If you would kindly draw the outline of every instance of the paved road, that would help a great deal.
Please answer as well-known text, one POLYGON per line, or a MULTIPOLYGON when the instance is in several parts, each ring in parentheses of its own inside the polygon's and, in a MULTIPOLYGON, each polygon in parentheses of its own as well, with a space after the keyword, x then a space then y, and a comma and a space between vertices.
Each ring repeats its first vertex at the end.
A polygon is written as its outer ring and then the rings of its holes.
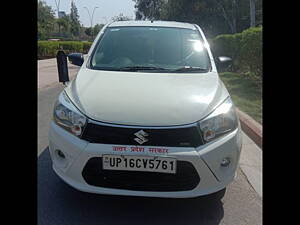
MULTIPOLYGON (((58 80, 58 76, 56 64, 56 59, 54 58, 55 59, 39 60, 38 61, 38 90, 44 89, 50 87, 51 87, 56 84, 57 84, 58 80)), ((80 67, 70 64, 68 64, 69 75, 70 79, 74 78, 74 76, 77 72, 79 68, 80 67)))
MULTIPOLYGON (((76 190, 63 183, 52 171, 49 153, 47 148, 48 144, 47 137, 53 104, 63 87, 54 83, 55 84, 46 85, 38 90, 38 165, 38 224, 41 225, 92 225, 96 224, 101 225, 111 225, 170 224, 182 224, 189 225, 198 224, 209 225, 213 224, 232 225, 245 225, 243 224, 255 225, 262 224, 262 199, 248 182, 248 178, 240 168, 236 180, 228 186, 225 196, 221 201, 212 201, 206 198, 186 199, 163 199, 134 197, 106 196, 83 193, 76 190)), ((250 146, 249 141, 247 141, 245 146, 250 146)), ((51 66, 47 69, 55 70, 51 66)))
MULTIPOLYGON (((63 85, 58 83, 58 75, 56 65, 56 59, 50 59, 48 60, 38 60, 38 156, 42 152, 44 148, 48 146, 48 136, 49 124, 52 117, 53 107, 58 95, 63 89, 63 85)), ((69 64, 68 67, 70 80, 72 80, 78 71, 80 67, 69 64)))

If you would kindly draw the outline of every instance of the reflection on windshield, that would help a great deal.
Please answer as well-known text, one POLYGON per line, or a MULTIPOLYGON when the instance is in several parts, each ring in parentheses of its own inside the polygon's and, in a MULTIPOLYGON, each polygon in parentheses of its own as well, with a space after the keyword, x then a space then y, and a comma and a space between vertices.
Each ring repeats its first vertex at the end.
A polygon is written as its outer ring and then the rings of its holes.
POLYGON ((193 46, 195 51, 198 52, 202 52, 204 49, 203 43, 201 41, 197 40, 195 40, 193 46))
MULTIPOLYGON (((151 69, 153 71, 158 70, 159 72, 166 71, 173 71, 182 68, 201 68, 202 72, 210 68, 210 63, 207 51, 199 34, 196 30, 177 28, 155 27, 120 27, 116 28, 107 28, 103 36, 92 55, 92 58, 90 66, 93 69, 98 69, 117 70, 120 68, 135 68, 131 71, 138 71, 139 68, 151 69)), ((185 70, 189 72, 193 70, 185 70)))

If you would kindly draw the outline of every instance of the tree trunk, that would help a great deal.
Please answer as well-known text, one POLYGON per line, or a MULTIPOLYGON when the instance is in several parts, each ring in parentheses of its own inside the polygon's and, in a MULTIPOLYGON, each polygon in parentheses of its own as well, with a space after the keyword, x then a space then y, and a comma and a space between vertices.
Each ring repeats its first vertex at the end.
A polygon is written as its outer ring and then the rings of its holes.
POLYGON ((223 16, 225 20, 229 26, 231 31, 231 33, 235 33, 236 29, 236 26, 234 25, 232 20, 230 20, 229 16, 228 16, 224 7, 221 2, 220 2, 216 0, 216 2, 219 6, 222 11, 223 15, 223 16))
POLYGON ((255 0, 250 0, 250 27, 255 27, 256 24, 255 19, 255 0))
POLYGON ((233 11, 232 15, 232 19, 233 33, 236 33, 237 31, 237 5, 236 0, 232 0, 232 13, 233 11))

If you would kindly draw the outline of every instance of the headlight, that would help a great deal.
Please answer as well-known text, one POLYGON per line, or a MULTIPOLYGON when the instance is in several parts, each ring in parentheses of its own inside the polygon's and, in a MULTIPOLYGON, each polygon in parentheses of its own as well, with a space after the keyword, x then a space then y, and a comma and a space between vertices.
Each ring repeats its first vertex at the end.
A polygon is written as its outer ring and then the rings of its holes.
POLYGON ((238 119, 235 110, 235 108, 230 98, 226 100, 208 116, 202 121, 199 122, 200 129, 202 134, 202 137, 205 142, 206 143, 211 141, 237 128, 238 124, 238 119))
POLYGON ((61 126, 63 128, 68 131, 77 136, 81 136, 84 127, 86 123, 86 117, 82 115, 70 101, 64 92, 61 93, 54 107, 53 118, 57 125, 61 126))

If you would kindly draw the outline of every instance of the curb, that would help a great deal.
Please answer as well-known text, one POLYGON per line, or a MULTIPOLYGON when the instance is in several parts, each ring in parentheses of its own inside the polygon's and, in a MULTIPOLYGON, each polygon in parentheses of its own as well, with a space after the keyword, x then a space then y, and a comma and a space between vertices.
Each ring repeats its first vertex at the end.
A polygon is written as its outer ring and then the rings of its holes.
POLYGON ((241 111, 237 108, 236 109, 237 113, 240 121, 242 130, 262 149, 262 125, 260 124, 247 114, 241 111))

